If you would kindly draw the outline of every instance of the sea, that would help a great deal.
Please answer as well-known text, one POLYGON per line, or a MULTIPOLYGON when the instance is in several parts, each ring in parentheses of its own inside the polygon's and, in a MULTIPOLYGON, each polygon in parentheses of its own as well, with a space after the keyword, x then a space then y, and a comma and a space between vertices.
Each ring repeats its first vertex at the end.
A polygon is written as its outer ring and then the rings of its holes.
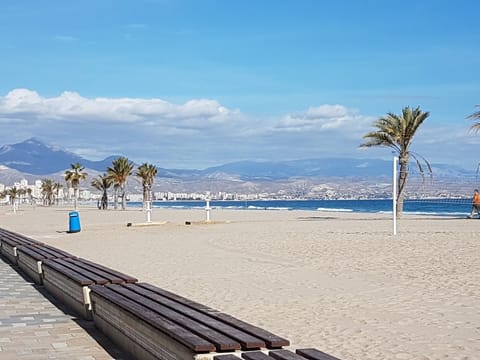
MULTIPOLYGON (((230 209, 246 211, 251 210, 276 210, 281 211, 304 210, 323 212, 346 212, 369 213, 388 213, 392 214, 392 199, 373 199, 371 200, 234 200, 209 201, 209 205, 211 209, 230 209)), ((404 203, 404 214, 463 217, 467 216, 471 210, 471 199, 422 199, 420 200, 406 200, 404 203)), ((207 206, 205 201, 191 201, 184 200, 180 201, 153 201, 153 208, 190 209, 203 209, 207 206)), ((128 207, 142 207, 142 202, 128 202, 128 207)))

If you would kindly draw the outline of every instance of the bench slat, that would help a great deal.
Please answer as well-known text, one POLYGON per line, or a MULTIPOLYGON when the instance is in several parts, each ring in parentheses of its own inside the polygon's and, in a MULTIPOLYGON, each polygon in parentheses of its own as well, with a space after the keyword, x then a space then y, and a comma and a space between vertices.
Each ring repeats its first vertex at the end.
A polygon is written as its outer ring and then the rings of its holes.
POLYGON ((123 280, 123 282, 128 283, 134 283, 138 282, 138 279, 129 275, 120 272, 109 268, 99 264, 93 262, 83 258, 79 258, 82 262, 88 265, 93 266, 114 276, 119 278, 123 280))
POLYGON ((56 258, 73 257, 73 255, 67 253, 57 249, 45 246, 31 245, 26 245, 18 248, 18 253, 23 253, 37 260, 49 259, 56 258))
POLYGON ((281 360, 306 360, 303 357, 290 351, 286 350, 274 350, 276 351, 271 351, 270 350, 269 355, 272 359, 281 360))
POLYGON ((89 277, 84 273, 80 273, 70 268, 65 266, 56 259, 46 259, 41 263, 44 268, 44 274, 45 272, 45 268, 49 267, 56 271, 61 273, 79 284, 79 285, 84 286, 95 284, 94 280, 89 277))
POLYGON ((98 277, 106 280, 110 283, 119 284, 124 282, 124 280, 107 272, 103 270, 103 267, 94 266, 87 263, 82 260, 84 259, 80 259, 65 259, 65 262, 73 266, 81 272, 86 271, 84 272, 94 274, 98 277))
POLYGON ((265 347, 266 345, 264 341, 245 332, 224 322, 214 318, 205 313, 179 303, 163 296, 157 293, 136 285, 126 285, 124 286, 132 291, 142 295, 177 312, 195 320, 195 321, 214 329, 239 342, 243 350, 259 349, 265 347))
POLYGON ((96 295, 105 299, 115 305, 134 315, 160 331, 166 334, 182 344, 194 352, 212 352, 216 350, 215 345, 191 332, 149 309, 116 293, 107 287, 96 285, 90 287, 93 297, 96 295))
POLYGON ((8 244, 11 246, 32 245, 44 245, 44 244, 35 240, 19 235, 20 234, 1 233, 0 236, 2 244, 3 242, 8 244))
POLYGON ((340 360, 340 359, 325 353, 317 349, 309 348, 305 349, 297 349, 296 352, 298 354, 309 360, 340 360))
POLYGON ((104 285, 110 282, 110 279, 106 278, 106 277, 96 273, 92 271, 87 270, 70 261, 71 260, 76 260, 74 259, 57 259, 53 260, 55 261, 59 264, 63 265, 63 266, 72 270, 89 278, 96 284, 104 285))
POLYGON ((255 351, 257 352, 246 352, 241 354, 242 358, 246 360, 272 360, 273 358, 260 351, 255 351))
POLYGON ((200 323, 169 308, 130 290, 128 288, 108 285, 106 287, 124 296, 130 300, 134 301, 146 307, 173 322, 185 328, 215 345, 217 351, 225 351, 238 350, 242 347, 239 343, 219 332, 200 323))
POLYGON ((212 317, 228 324, 264 341, 268 348, 278 348, 284 346, 289 346, 290 344, 288 340, 255 326, 242 321, 234 317, 183 297, 147 283, 138 283, 137 285, 152 291, 193 309, 203 312, 212 317))

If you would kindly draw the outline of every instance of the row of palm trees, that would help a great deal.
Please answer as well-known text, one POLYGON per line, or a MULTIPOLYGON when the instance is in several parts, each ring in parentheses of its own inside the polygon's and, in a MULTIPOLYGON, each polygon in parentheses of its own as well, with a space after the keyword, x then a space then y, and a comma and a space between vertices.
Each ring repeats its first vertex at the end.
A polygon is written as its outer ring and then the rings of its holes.
POLYGON ((13 205, 17 199, 27 198, 31 198, 32 196, 32 190, 30 189, 18 188, 14 186, 8 189, 7 189, 2 192, 0 192, 0 199, 2 199, 7 197, 9 198, 9 202, 12 206, 13 205))
MULTIPOLYGON (((108 191, 113 185, 113 197, 114 209, 118 210, 118 199, 120 195, 122 211, 126 209, 126 190, 127 180, 133 173, 134 165, 127 157, 119 157, 113 161, 111 166, 107 168, 105 173, 91 180, 91 186, 102 192, 102 196, 100 202, 100 208, 104 210, 108 208, 108 191)), ((152 201, 152 186, 158 170, 156 166, 148 163, 143 163, 138 167, 135 175, 141 180, 143 189, 143 198, 144 204, 148 201, 152 201)), ((77 200, 79 193, 79 183, 87 178, 87 174, 84 167, 79 163, 71 164, 71 168, 65 172, 65 180, 74 190, 74 206, 77 210, 77 200)))
MULTIPOLYGON (((401 216, 403 211, 404 193, 409 173, 408 168, 410 160, 414 160, 422 176, 427 172, 431 175, 432 169, 428 161, 422 156, 410 150, 413 138, 420 126, 429 117, 429 112, 424 112, 418 107, 414 108, 404 107, 401 115, 389 113, 375 121, 373 125, 376 130, 367 133, 363 137, 366 141, 359 146, 365 148, 378 146, 392 148, 398 156, 399 162, 398 185, 396 209, 397 215, 401 216)), ((477 111, 466 118, 478 121, 469 128, 476 132, 480 131, 480 111, 477 111)))
POLYGON ((49 206, 54 204, 55 203, 58 205, 60 198, 60 191, 63 187, 63 185, 58 182, 54 182, 53 180, 45 178, 46 179, 42 179, 41 192, 42 192, 43 200, 43 205, 49 206))

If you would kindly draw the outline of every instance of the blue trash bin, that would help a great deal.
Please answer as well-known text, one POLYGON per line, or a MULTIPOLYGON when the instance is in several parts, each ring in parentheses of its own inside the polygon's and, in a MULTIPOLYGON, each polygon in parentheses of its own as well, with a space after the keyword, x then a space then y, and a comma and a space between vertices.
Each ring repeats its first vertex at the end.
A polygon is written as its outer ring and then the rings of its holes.
POLYGON ((69 213, 69 233, 80 232, 81 228, 80 227, 79 213, 77 211, 73 211, 69 213))

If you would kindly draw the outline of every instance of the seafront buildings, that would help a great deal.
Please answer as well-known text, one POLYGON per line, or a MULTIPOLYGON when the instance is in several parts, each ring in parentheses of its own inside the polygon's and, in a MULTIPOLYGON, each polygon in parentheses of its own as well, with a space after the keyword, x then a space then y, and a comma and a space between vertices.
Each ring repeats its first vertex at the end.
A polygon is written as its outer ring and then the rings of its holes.
MULTIPOLYGON (((293 182, 278 183, 272 182, 262 186, 254 186, 249 189, 243 188, 241 182, 235 186, 227 183, 215 185, 216 189, 214 192, 210 183, 198 183, 189 185, 193 191, 168 191, 175 185, 158 182, 154 185, 153 199, 157 201, 208 200, 264 200, 271 199, 280 200, 303 199, 315 199, 330 200, 353 199, 357 200, 368 199, 381 199, 392 198, 392 185, 386 178, 376 182, 372 179, 326 178, 317 181, 304 180, 293 182), (223 184, 228 191, 222 191, 223 184)), ((426 186, 420 181, 411 181, 406 193, 407 197, 411 199, 434 198, 450 199, 467 198, 471 196, 472 184, 467 182, 463 185, 461 181, 443 181, 439 178, 434 186, 426 186)), ((42 190, 42 180, 36 179, 31 185, 26 179, 22 179, 10 185, 0 184, 0 193, 13 187, 28 191, 28 196, 23 195, 18 201, 22 202, 29 202, 42 203, 43 199, 42 190)), ((96 202, 101 198, 101 193, 97 190, 90 188, 85 181, 81 186, 78 200, 96 202)), ((143 201, 142 187, 133 180, 127 191, 127 201, 134 202, 139 202, 143 201)), ((74 199, 73 188, 62 187, 55 196, 57 204, 74 199)), ((110 201, 113 200, 112 191, 109 191, 110 201)))

